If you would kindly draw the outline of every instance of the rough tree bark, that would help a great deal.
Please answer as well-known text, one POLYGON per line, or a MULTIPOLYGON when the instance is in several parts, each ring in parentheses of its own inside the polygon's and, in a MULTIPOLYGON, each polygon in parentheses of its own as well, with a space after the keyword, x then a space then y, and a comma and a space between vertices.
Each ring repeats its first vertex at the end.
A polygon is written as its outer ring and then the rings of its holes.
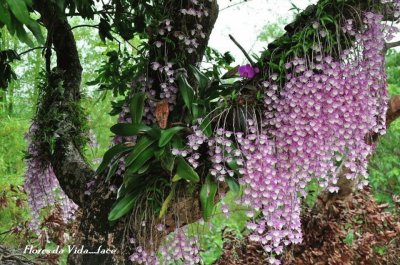
MULTIPOLYGON (((41 16, 41 20, 48 31, 48 50, 53 45, 56 52, 57 62, 57 70, 62 73, 64 91, 63 96, 65 102, 74 102, 79 103, 81 96, 80 88, 82 69, 79 58, 78 52, 73 34, 66 18, 62 19, 57 13, 54 4, 50 1, 43 0, 34 2, 34 8, 38 11, 41 16)), ((82 207, 84 204, 83 192, 88 180, 94 177, 94 171, 88 165, 76 145, 75 140, 72 135, 68 135, 68 131, 65 131, 58 139, 55 145, 54 155, 51 159, 52 165, 62 188, 69 198, 82 207)), ((71 120, 74 118, 67 113, 63 113, 65 122, 64 128, 73 127, 71 120)), ((54 102, 55 105, 62 105, 61 102, 54 102)))

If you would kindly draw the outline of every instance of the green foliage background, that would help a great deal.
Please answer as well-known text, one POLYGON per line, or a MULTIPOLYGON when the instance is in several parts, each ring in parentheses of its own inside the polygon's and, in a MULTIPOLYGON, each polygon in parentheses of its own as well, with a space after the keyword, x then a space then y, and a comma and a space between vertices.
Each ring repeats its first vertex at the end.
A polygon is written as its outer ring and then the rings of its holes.
MULTIPOLYGON (((380 138, 374 154, 369 163, 370 183, 373 189, 374 194, 378 202, 391 204, 393 210, 395 196, 400 196, 400 120, 398 119, 392 123, 392 124, 385 135, 380 138)), ((400 94, 400 53, 393 50, 388 52, 386 59, 386 64, 389 87, 389 94, 392 95, 400 94)))

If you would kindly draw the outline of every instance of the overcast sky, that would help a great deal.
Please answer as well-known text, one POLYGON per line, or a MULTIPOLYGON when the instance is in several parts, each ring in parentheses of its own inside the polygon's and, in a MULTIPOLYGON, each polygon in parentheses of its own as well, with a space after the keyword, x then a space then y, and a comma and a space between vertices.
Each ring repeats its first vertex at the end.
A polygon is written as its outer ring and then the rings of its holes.
POLYGON ((249 53, 258 53, 263 50, 264 43, 257 41, 257 37, 264 25, 276 22, 279 17, 286 18, 291 18, 293 15, 293 11, 289 11, 292 7, 291 2, 301 9, 305 8, 311 3, 318 2, 314 0, 252 0, 236 5, 238 3, 243 2, 243 0, 218 0, 220 11, 218 18, 213 31, 211 35, 209 45, 221 52, 230 51, 236 59, 236 63, 241 64, 246 62, 245 56, 229 38, 227 34, 231 34, 249 53), (230 7, 228 7, 234 5, 236 6, 230 7))

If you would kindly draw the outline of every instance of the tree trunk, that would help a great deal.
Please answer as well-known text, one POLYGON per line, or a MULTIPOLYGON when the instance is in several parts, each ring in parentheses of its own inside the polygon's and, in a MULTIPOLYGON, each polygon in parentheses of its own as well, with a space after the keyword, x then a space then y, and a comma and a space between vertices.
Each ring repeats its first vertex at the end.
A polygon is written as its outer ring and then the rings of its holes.
POLYGON ((81 99, 80 88, 82 68, 80 63, 79 56, 74 37, 66 18, 60 18, 56 11, 54 4, 50 1, 43 0, 35 2, 34 8, 40 13, 41 19, 48 31, 48 52, 50 52, 53 44, 56 52, 57 60, 57 67, 51 73, 47 73, 49 84, 43 94, 52 96, 56 88, 51 86, 52 73, 57 73, 61 78, 63 89, 60 93, 57 98, 43 96, 39 100, 38 117, 39 121, 41 113, 46 113, 53 109, 57 113, 64 116, 62 123, 53 124, 61 127, 58 131, 59 136, 55 144, 51 161, 53 168, 62 188, 69 198, 83 208, 85 202, 83 197, 84 189, 88 180, 94 177, 94 172, 86 162, 77 146, 77 140, 80 135, 76 135, 74 125, 74 114, 66 112, 71 105, 78 106, 81 99))

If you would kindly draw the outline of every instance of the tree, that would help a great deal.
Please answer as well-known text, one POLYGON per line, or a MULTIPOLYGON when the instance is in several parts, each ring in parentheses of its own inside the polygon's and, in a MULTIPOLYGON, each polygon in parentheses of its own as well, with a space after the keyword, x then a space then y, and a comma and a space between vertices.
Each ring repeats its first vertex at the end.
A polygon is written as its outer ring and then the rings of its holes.
MULTIPOLYGON (((230 63, 229 55, 218 56, 211 72, 199 71, 199 64, 204 54, 209 57, 214 54, 206 45, 218 14, 217 1, 162 1, 152 2, 116 0, 99 6, 92 1, 8 0, 0 3, 0 24, 29 45, 34 45, 24 29, 29 29, 44 46, 46 73, 40 88, 36 117, 30 130, 31 143, 29 151, 27 183, 31 206, 38 211, 43 200, 48 200, 47 189, 61 185, 65 218, 75 209, 74 202, 81 210, 79 233, 76 243, 92 250, 114 248, 119 250, 117 254, 97 255, 69 254, 69 264, 127 264, 129 260, 155 262, 152 254, 171 231, 176 231, 170 246, 178 242, 184 246, 178 253, 161 249, 167 257, 181 259, 186 263, 197 262, 197 247, 184 232, 184 226, 200 219, 208 220, 218 199, 217 191, 239 190, 239 183, 245 185, 243 202, 260 212, 249 212, 249 217, 260 214, 259 221, 249 224, 263 236, 252 233, 250 240, 264 242, 264 249, 275 253, 269 261, 277 263, 275 256, 283 252, 283 244, 301 242, 300 199, 296 196, 305 192, 305 187, 312 178, 333 193, 322 193, 323 205, 330 203, 334 198, 348 196, 356 184, 364 185, 357 175, 365 175, 366 163, 372 150, 369 146, 385 129, 386 102, 382 51, 396 44, 384 44, 381 30, 382 14, 385 20, 397 20, 399 2, 322 0, 298 14, 294 22, 285 27, 286 33, 268 45, 268 49, 254 62, 249 56, 249 64, 238 68, 241 77, 226 83, 220 76, 220 68, 230 63), (116 135, 113 146, 104 156, 103 162, 95 172, 86 162, 81 152, 86 140, 84 112, 79 105, 82 68, 72 29, 67 20, 71 15, 93 20, 95 15, 99 17, 99 24, 90 26, 98 29, 102 41, 122 40, 128 44, 135 37, 145 41, 128 51, 118 50, 109 52, 107 61, 99 68, 99 76, 91 83, 125 98, 114 104, 114 112, 120 115, 119 123, 110 128, 116 135), (315 153, 306 156, 301 144, 309 144, 315 153), (134 233, 142 250, 129 242, 134 233), (276 190, 276 195, 271 194, 267 182, 276 190), (41 17, 36 20, 30 17, 31 12, 41 17), (42 37, 41 28, 46 29, 46 40, 42 37), (298 109, 309 116, 301 118, 298 109), (318 121, 317 127, 304 127, 318 121), (322 85, 329 87, 333 92, 323 90, 322 85), (297 96, 302 96, 303 103, 295 100, 297 96)), ((4 88, 13 76, 9 61, 19 58, 14 51, 3 51, 0 63, 4 73, 0 83, 4 88)), ((399 115, 398 97, 393 97, 387 114, 389 123, 399 115)))

